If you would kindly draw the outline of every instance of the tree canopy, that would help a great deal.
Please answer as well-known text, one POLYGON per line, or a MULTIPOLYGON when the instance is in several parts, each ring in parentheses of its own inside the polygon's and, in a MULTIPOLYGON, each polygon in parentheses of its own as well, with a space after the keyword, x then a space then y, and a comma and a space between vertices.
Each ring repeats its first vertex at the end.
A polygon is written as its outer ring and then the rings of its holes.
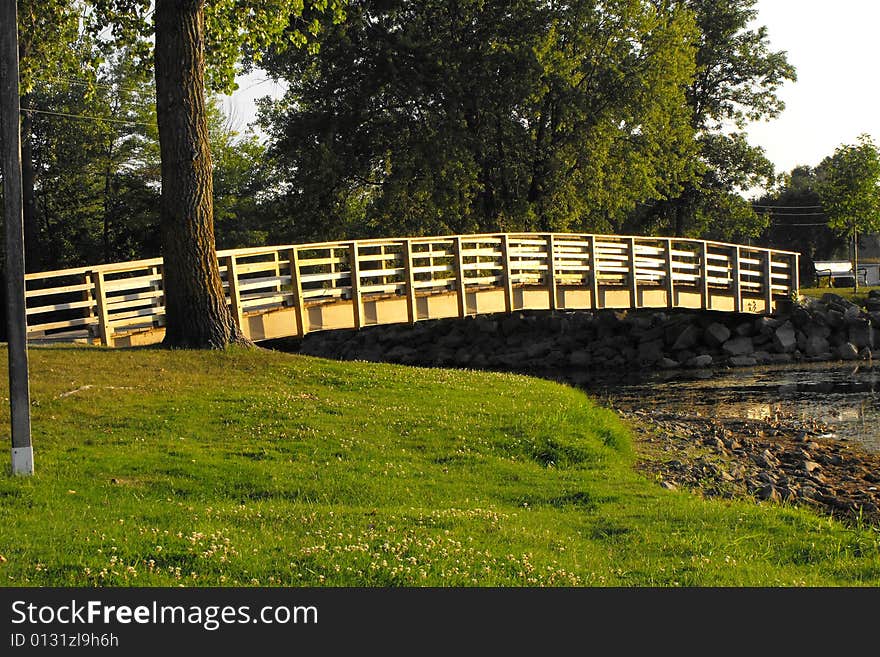
POLYGON ((687 88, 687 97, 702 173, 684 184, 681 193, 651 203, 639 217, 646 228, 677 235, 699 235, 730 239, 756 236, 767 226, 743 198, 741 193, 755 187, 771 187, 774 181, 774 169, 761 148, 749 144, 745 131, 747 122, 772 119, 785 108, 777 93, 783 83, 796 80, 796 72, 783 52, 770 50, 766 26, 756 26, 756 0, 682 0, 681 4, 691 11, 697 23, 700 34, 695 55, 695 74, 687 88))
POLYGON ((263 66, 291 84, 284 100, 264 107, 263 120, 288 188, 281 207, 297 221, 290 228, 290 238, 493 230, 615 230, 640 200, 676 192, 691 175, 695 154, 684 92, 693 72, 694 24, 688 12, 671 4, 620 0, 592 3, 448 1, 360 0, 348 4, 346 21, 326 28, 319 53, 290 50, 267 57, 263 66))

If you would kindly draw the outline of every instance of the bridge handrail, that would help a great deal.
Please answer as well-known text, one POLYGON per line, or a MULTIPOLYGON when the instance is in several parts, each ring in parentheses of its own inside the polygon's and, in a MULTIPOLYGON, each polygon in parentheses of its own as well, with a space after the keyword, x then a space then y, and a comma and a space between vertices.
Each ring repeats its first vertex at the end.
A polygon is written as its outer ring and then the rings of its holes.
MULTIPOLYGON (((355 326, 363 326, 363 299, 384 295, 405 295, 409 304, 411 321, 415 321, 415 296, 458 289, 460 315, 467 314, 463 290, 486 286, 502 288, 510 310, 514 286, 544 285, 550 292, 550 308, 557 308, 561 290, 572 285, 591 290, 595 308, 600 286, 629 289, 634 307, 638 307, 639 289, 652 286, 665 288, 670 301, 679 286, 696 289, 707 303, 710 288, 726 288, 735 299, 735 310, 743 310, 746 299, 759 297, 769 309, 774 298, 798 291, 798 252, 687 238, 573 233, 487 233, 483 234, 380 238, 226 249, 217 253, 226 299, 239 323, 250 313, 294 306, 299 316, 299 326, 306 327, 303 316, 308 305, 349 299, 354 306, 355 326)), ((37 339, 97 339, 109 345, 114 334, 160 327, 164 321, 164 289, 162 257, 26 274, 28 337, 37 339)))

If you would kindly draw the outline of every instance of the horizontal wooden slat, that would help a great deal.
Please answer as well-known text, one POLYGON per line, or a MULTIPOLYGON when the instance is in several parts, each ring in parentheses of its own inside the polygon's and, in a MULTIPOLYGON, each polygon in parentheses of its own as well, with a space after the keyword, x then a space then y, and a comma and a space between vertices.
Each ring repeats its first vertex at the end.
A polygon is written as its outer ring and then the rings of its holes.
POLYGON ((300 276, 300 281, 302 284, 316 282, 321 282, 334 281, 351 278, 349 271, 344 272, 311 274, 305 274, 300 276))
POLYGON ((433 288, 443 288, 454 282, 457 279, 451 278, 444 279, 436 279, 428 281, 414 281, 414 288, 418 289, 433 288))
POLYGON ((405 268, 400 268, 369 270, 361 270, 359 274, 361 279, 367 278, 382 277, 401 275, 405 273, 405 268))
POLYGON ((59 328, 79 326, 89 325, 98 323, 96 317, 87 317, 85 318, 76 318, 68 320, 39 324, 36 324, 28 327, 28 332, 37 331, 45 331, 59 328))
POLYGON ((44 288, 28 290, 25 293, 26 298, 33 298, 35 297, 69 293, 88 290, 92 290, 95 286, 92 284, 82 283, 84 284, 69 285, 51 288, 44 288))
POLYGON ((391 283, 387 284, 361 285, 360 289, 362 294, 373 293, 394 293, 400 290, 405 290, 406 286, 406 283, 391 283))
POLYGON ((30 308, 26 309, 26 315, 35 315, 50 312, 71 310, 75 309, 92 307, 96 305, 95 300, 87 300, 85 301, 62 303, 46 306, 30 308))
POLYGON ((157 275, 148 275, 144 276, 109 280, 105 280, 105 291, 109 293, 113 291, 143 288, 162 281, 162 277, 157 275))

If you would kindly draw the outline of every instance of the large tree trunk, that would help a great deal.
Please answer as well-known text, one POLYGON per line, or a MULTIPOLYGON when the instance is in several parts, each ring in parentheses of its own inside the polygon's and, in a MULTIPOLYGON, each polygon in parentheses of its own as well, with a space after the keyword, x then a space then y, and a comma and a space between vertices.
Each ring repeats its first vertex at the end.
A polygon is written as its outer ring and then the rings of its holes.
POLYGON ((213 223, 212 169, 204 98, 204 0, 157 0, 155 4, 155 67, 157 116, 159 132, 162 184, 161 203, 166 319, 165 346, 195 348, 223 348, 229 344, 246 342, 226 304, 216 256, 213 223))

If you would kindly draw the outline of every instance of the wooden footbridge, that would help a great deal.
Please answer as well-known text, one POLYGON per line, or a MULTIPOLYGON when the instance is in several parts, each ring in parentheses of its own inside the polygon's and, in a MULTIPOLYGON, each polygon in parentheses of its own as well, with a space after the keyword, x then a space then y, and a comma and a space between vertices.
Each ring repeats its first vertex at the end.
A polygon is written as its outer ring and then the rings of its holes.
MULTIPOLYGON (((360 240, 238 249, 218 252, 220 271, 229 306, 246 336, 256 341, 328 330, 520 310, 584 310, 610 308, 681 308, 769 314, 798 290, 798 253, 692 239, 558 234, 493 234, 360 240)), ((27 274, 26 281, 28 340, 35 342, 83 342, 114 346, 132 346, 160 342, 164 335, 164 286, 162 258, 27 274)))

